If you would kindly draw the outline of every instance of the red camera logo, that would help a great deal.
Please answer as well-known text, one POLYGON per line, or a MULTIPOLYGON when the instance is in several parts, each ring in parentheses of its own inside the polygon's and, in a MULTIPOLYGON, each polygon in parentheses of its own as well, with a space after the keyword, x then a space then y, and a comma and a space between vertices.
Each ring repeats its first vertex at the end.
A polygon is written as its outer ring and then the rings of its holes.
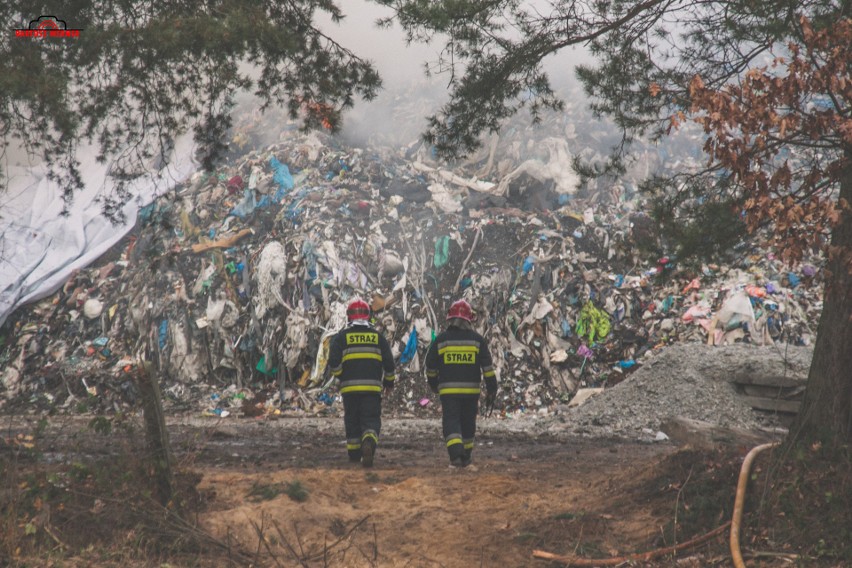
POLYGON ((54 16, 41 15, 36 19, 30 21, 27 29, 15 29, 15 37, 36 37, 40 38, 49 37, 79 37, 82 29, 70 29, 64 20, 60 20, 54 16))

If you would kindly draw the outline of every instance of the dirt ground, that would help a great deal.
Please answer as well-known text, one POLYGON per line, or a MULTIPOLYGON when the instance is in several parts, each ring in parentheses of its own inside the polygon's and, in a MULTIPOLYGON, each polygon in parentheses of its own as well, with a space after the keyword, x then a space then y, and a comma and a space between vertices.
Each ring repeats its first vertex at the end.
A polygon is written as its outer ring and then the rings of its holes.
MULTIPOLYGON (((167 554, 145 563, 139 551, 127 552, 127 543, 139 542, 138 520, 101 541, 103 549, 113 551, 93 559, 93 547, 84 538, 125 522, 106 514, 90 490, 77 490, 78 500, 54 507, 50 537, 43 540, 57 550, 52 540, 64 543, 63 559, 76 558, 73 563, 49 563, 56 566, 166 566, 439 567, 552 565, 548 561, 532 558, 533 550, 591 558, 609 558, 682 543, 729 521, 742 449, 718 454, 679 449, 669 444, 644 444, 620 440, 532 437, 520 422, 496 418, 480 419, 473 466, 463 470, 449 468, 438 419, 385 419, 375 467, 367 468, 347 461, 341 418, 300 418, 169 419, 169 431, 181 476, 191 478, 198 499, 191 508, 195 523, 220 544, 193 553, 167 554)), ((120 445, 117 432, 99 439, 90 428, 66 423, 48 425, 40 435, 38 459, 45 463, 113 462, 120 445)), ((726 533, 699 548, 634 566, 729 566, 726 533)), ((9 441, 32 427, 4 428, 4 438, 9 441)), ((57 496, 57 492, 42 491, 39 505, 57 496)), ((104 484, 89 472, 90 485, 104 484)))
POLYGON ((229 535, 251 550, 257 543, 260 524, 274 543, 271 548, 285 566, 294 564, 298 557, 311 559, 316 566, 522 566, 530 564, 533 547, 564 553, 582 546, 606 555, 630 551, 630 543, 645 543, 659 533, 660 522, 635 502, 629 515, 612 505, 612 479, 641 467, 672 448, 585 440, 562 442, 529 439, 521 435, 483 427, 474 456, 474 466, 463 470, 450 469, 437 421, 417 421, 416 425, 387 420, 375 466, 369 469, 348 462, 339 428, 297 428, 287 419, 246 428, 226 426, 215 428, 193 466, 204 473, 198 489, 208 498, 208 508, 202 517, 202 526, 216 535, 229 535), (297 481, 308 492, 305 502, 295 501, 282 489, 297 481), (253 498, 265 487, 274 489, 253 498), (583 539, 584 526, 591 534, 583 539))

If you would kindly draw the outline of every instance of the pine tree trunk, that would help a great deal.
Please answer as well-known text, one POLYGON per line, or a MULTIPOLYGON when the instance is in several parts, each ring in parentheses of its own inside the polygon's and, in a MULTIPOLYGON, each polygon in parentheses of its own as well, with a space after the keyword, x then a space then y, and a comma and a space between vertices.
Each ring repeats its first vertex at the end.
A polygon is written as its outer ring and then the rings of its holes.
POLYGON ((156 375, 150 365, 146 365, 138 371, 137 384, 141 395, 146 435, 146 441, 150 451, 149 456, 157 498, 163 506, 167 506, 174 493, 173 459, 167 429, 166 431, 161 395, 156 375))
MULTIPOLYGON (((818 327, 813 357, 806 391, 799 415, 790 430, 792 441, 820 441, 831 444, 850 444, 852 440, 852 210, 852 165, 848 165, 841 181, 840 204, 842 210, 840 222, 833 230, 826 273, 826 285, 823 309, 818 327)), ((846 150, 847 164, 852 163, 852 150, 846 150)))

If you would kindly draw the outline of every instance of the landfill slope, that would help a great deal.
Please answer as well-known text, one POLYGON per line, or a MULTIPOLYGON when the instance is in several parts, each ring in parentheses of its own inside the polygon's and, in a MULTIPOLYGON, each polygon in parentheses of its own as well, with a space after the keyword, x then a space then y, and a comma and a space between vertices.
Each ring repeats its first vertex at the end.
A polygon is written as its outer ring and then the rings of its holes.
POLYGON ((494 417, 509 420, 532 416, 556 426, 570 420, 579 433, 653 437, 663 410, 744 426, 760 424, 729 391, 734 387, 707 375, 726 376, 752 360, 811 343, 821 307, 822 259, 814 256, 791 268, 760 248, 743 251, 728 265, 693 265, 670 256, 643 257, 639 246, 658 245, 636 189, 637 176, 616 184, 580 188, 570 173, 570 159, 589 143, 559 121, 539 131, 521 124, 492 139, 479 155, 452 166, 435 162, 428 147, 418 142, 402 148, 357 148, 324 133, 303 134, 290 122, 271 136, 268 122, 251 113, 238 117, 227 161, 215 172, 195 172, 174 191, 141 211, 134 232, 98 261, 74 273, 52 296, 14 312, 0 332, 0 410, 7 413, 38 410, 107 413, 132 407, 139 400, 135 384, 143 360, 154 362, 168 412, 213 418, 304 416, 340 416, 342 404, 326 367, 328 340, 345 322, 345 304, 359 296, 372 305, 375 325, 390 339, 398 365, 398 386, 383 405, 388 416, 434 418, 440 411, 423 378, 423 358, 433 335, 441 331, 448 306, 463 296, 476 310, 476 328, 489 341, 500 383, 494 417), (580 389, 605 389, 577 410, 563 411, 580 389))

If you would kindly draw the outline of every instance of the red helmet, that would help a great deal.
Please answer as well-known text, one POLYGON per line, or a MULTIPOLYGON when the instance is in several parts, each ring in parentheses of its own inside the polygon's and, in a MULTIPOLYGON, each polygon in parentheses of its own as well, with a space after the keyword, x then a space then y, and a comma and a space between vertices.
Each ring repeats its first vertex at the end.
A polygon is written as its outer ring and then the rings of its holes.
POLYGON ((349 321, 360 320, 358 319, 368 320, 370 317, 370 307, 366 302, 360 299, 355 299, 347 306, 347 317, 349 321))
POLYGON ((464 300, 458 300, 451 305, 447 315, 447 319, 460 318, 472 323, 473 317, 472 308, 468 302, 464 300))

